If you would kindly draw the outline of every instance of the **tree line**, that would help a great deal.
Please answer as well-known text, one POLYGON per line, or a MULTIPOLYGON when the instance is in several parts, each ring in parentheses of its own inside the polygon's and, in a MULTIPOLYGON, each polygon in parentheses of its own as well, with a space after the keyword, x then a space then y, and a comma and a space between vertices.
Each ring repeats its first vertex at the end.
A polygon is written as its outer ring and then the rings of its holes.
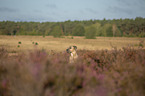
POLYGON ((99 20, 93 20, 75 21, 70 21, 70 20, 62 22, 23 22, 5 21, 0 21, 0 35, 39 35, 46 36, 51 35, 55 37, 68 36, 89 36, 86 38, 95 38, 96 36, 111 37, 123 37, 121 36, 128 37, 145 37, 145 18, 139 17, 134 18, 136 19, 121 19, 105 20, 107 19, 99 20))

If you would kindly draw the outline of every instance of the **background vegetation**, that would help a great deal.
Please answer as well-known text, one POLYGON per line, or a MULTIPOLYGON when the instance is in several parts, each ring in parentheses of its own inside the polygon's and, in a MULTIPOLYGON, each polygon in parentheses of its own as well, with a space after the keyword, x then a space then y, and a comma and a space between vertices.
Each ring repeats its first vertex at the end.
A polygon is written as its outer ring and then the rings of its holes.
POLYGON ((145 96, 145 82, 144 84, 145 78, 145 53, 144 49, 140 48, 136 49, 128 47, 129 48, 122 48, 122 50, 113 49, 111 50, 95 50, 97 51, 79 50, 78 53, 79 57, 78 61, 73 64, 68 63, 69 58, 69 54, 65 52, 58 53, 48 54, 43 50, 30 51, 26 53, 21 53, 17 55, 13 56, 9 56, 8 52, 4 48, 0 48, 0 96, 145 96))
POLYGON ((145 18, 139 17, 138 17, 134 19, 121 19, 105 20, 107 19, 101 20, 97 20, 79 21, 68 21, 70 20, 63 22, 41 22, 43 23, 37 22, 21 22, 5 21, 1 21, 0 24, 0 35, 40 35, 44 36, 53 35, 54 37, 67 36, 84 36, 87 31, 88 31, 87 28, 90 27, 94 27, 96 31, 96 36, 115 37, 119 37, 123 36, 128 37, 145 37, 145 18))
POLYGON ((85 35, 86 39, 95 39, 96 37, 96 32, 95 27, 90 26, 92 27, 87 28, 85 35))

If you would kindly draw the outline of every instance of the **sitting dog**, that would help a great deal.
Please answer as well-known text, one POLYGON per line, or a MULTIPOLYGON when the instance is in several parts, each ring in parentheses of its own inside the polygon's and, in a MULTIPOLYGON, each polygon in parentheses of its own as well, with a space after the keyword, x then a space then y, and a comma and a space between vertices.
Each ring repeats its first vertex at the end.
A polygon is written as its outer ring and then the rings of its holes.
POLYGON ((70 53, 69 63, 74 63, 74 62, 78 57, 77 52, 76 54, 77 46, 70 46, 67 50, 66 48, 67 53, 70 53))

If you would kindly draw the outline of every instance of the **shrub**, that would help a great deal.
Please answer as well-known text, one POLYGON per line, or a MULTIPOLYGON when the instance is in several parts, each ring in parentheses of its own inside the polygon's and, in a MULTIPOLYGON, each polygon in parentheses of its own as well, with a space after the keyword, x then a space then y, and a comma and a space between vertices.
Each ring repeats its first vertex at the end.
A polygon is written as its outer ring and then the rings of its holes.
POLYGON ((19 41, 18 44, 21 44, 21 41, 19 41))
POLYGON ((9 90, 8 85, 8 81, 6 77, 7 77, 7 71, 4 65, 6 61, 8 60, 6 59, 8 55, 7 50, 3 49, 5 48, 0 48, 0 96, 9 96, 8 91, 9 90), (4 60, 5 62, 3 62, 4 60))
POLYGON ((145 52, 143 48, 136 49, 128 47, 129 48, 123 48, 120 50, 115 49, 109 50, 98 50, 94 51, 84 50, 78 50, 79 59, 73 64, 68 64, 69 56, 66 52, 56 53, 55 52, 48 54, 43 50, 43 51, 38 50, 30 51, 27 53, 22 53, 17 56, 9 56, 3 54, 7 54, 7 51, 4 51, 4 49, 0 50, 0 96, 111 96, 145 96, 145 86, 144 82, 145 78, 144 73, 145 75, 145 52), (6 90, 2 92, 1 90, 6 90))
POLYGON ((35 44, 36 45, 38 45, 37 41, 35 44))
POLYGON ((21 45, 16 46, 19 48, 20 46, 21 45))

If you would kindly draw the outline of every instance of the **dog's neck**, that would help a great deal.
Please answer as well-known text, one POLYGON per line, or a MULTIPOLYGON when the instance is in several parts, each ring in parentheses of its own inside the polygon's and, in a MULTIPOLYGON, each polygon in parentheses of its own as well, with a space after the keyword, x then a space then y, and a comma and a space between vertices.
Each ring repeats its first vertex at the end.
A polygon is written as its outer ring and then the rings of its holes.
POLYGON ((68 62, 73 63, 78 57, 78 56, 76 52, 77 51, 74 51, 70 53, 70 61, 68 62))
POLYGON ((74 52, 71 52, 71 56, 74 57, 78 56, 77 55, 76 51, 72 51, 74 52))

